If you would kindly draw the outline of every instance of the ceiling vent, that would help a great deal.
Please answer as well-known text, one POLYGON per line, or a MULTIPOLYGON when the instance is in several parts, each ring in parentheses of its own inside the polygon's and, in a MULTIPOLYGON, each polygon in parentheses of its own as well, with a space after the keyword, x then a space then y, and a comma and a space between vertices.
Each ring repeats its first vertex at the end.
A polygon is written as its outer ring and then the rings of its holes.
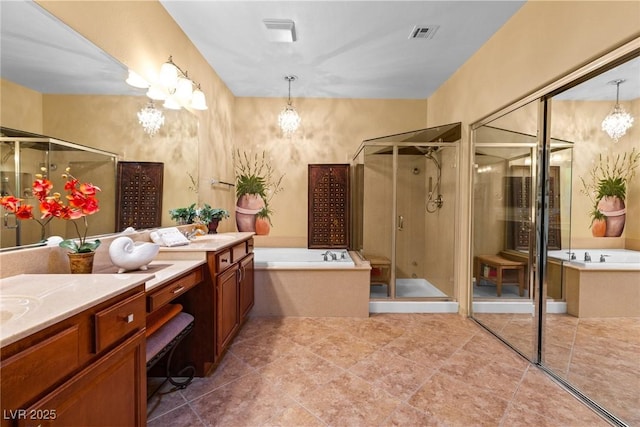
POLYGON ((439 27, 438 25, 415 25, 409 36, 409 39, 432 39, 439 27))
POLYGON ((276 42, 295 42, 296 38, 295 25, 294 21, 286 19, 264 19, 263 22, 267 30, 267 37, 269 41, 276 42))

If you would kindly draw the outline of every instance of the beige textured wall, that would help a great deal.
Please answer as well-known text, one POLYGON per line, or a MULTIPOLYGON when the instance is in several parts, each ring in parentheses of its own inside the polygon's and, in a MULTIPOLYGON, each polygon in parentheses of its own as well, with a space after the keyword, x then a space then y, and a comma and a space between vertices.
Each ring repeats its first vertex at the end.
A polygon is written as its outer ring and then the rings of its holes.
POLYGON ((425 127, 427 100, 365 100, 343 99, 293 99, 293 105, 302 117, 302 126, 291 138, 283 137, 277 125, 277 116, 286 104, 286 98, 237 98, 234 118, 236 143, 238 148, 249 153, 267 153, 275 172, 286 173, 282 182, 283 190, 272 199, 271 206, 275 212, 272 218, 273 227, 270 235, 307 238, 307 165, 315 163, 349 163, 357 148, 363 140, 425 127))
MULTIPOLYGON (((531 1, 525 4, 487 43, 429 98, 428 125, 460 121, 466 129, 475 121, 519 99, 630 40, 640 35, 640 1, 569 1, 565 2, 531 1)), ((462 312, 468 311, 468 296, 471 279, 471 263, 467 249, 470 245, 471 187, 472 155, 468 130, 463 132, 463 148, 461 152, 460 186, 462 220, 456 253, 458 257, 457 277, 459 298, 462 312)))
POLYGON ((43 122, 42 111, 42 95, 38 92, 32 90, 4 79, 0 79, 0 114, 0 125, 10 128, 39 134, 42 133, 43 122))
POLYGON ((190 179, 188 173, 197 178, 198 170, 198 121, 196 116, 185 110, 163 110, 165 117, 165 124, 155 136, 149 137, 138 123, 136 114, 147 102, 146 97, 126 96, 88 96, 66 95, 44 95, 44 134, 53 136, 80 144, 104 150, 118 155, 119 160, 158 162, 164 163, 162 226, 176 225, 170 218, 168 210, 178 207, 187 206, 197 201, 198 194, 188 190, 190 179))
MULTIPOLYGON (((148 80, 153 81, 161 65, 171 54, 176 63, 189 71, 189 75, 201 84, 201 88, 206 96, 209 109, 192 113, 198 118, 199 193, 198 198, 199 202, 232 210, 235 202, 233 192, 222 187, 209 185, 210 178, 232 177, 232 165, 231 156, 233 144, 232 122, 235 99, 233 95, 158 1, 119 1, 115 2, 87 1, 37 1, 44 8, 126 66, 134 70, 148 80)), ((220 223, 219 231, 232 231, 236 226, 229 220, 220 223)), ((180 139, 173 137, 173 143, 180 144, 180 139)), ((165 206, 173 205, 172 200, 166 200, 165 206)), ((181 192, 189 192, 186 183, 181 192)))

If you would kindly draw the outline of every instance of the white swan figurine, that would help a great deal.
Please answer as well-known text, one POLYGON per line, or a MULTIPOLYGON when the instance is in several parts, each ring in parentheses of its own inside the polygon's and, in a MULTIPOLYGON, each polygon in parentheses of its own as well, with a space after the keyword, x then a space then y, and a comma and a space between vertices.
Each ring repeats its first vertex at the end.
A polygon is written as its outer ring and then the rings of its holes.
POLYGON ((128 271, 140 269, 141 270, 147 270, 149 264, 159 252, 159 245, 151 242, 140 242, 134 243, 131 238, 122 236, 115 239, 109 247, 109 255, 113 264, 119 268, 118 273, 122 273, 128 271))

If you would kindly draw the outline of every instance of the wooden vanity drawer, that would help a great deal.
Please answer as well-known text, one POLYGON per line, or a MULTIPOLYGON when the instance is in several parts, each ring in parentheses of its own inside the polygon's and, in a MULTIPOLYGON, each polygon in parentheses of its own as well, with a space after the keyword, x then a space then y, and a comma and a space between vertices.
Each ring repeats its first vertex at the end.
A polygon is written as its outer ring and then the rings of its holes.
POLYGON ((165 285, 160 289, 150 294, 147 298, 147 310, 149 313, 156 310, 193 287, 203 280, 203 275, 202 268, 198 268, 165 285))
POLYGON ((218 274, 227 269, 232 263, 231 252, 230 248, 222 251, 218 254, 216 254, 216 273, 218 274))
POLYGON ((96 353, 100 352, 106 348, 122 339, 134 331, 145 327, 146 316, 145 309, 145 294, 141 292, 130 297, 114 305, 95 314, 95 345, 96 353))
POLYGON ((247 241, 245 241, 232 247, 232 252, 233 256, 232 258, 233 262, 236 262, 242 258, 248 253, 247 248, 247 241))
POLYGON ((24 408, 23 403, 32 399, 44 390, 52 386, 79 367, 80 363, 79 356, 80 331, 78 325, 74 325, 54 335, 39 342, 35 342, 28 348, 0 362, 1 382, 1 394, 2 406, 4 410, 15 410, 24 408))

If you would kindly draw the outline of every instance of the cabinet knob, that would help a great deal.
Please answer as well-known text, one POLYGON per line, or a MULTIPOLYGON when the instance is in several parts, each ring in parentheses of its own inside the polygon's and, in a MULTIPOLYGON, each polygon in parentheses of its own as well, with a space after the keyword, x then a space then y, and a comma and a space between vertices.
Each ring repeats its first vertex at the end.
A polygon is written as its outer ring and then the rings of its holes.
POLYGON ((176 294, 182 291, 183 289, 184 291, 184 287, 183 286, 179 286, 179 287, 173 290, 172 293, 175 294, 176 294))
POLYGON ((228 259, 224 258, 222 258, 221 261, 226 263, 227 261, 228 263, 228 259))
POLYGON ((133 313, 129 313, 125 318, 126 323, 132 323, 134 320, 134 315, 133 313))

